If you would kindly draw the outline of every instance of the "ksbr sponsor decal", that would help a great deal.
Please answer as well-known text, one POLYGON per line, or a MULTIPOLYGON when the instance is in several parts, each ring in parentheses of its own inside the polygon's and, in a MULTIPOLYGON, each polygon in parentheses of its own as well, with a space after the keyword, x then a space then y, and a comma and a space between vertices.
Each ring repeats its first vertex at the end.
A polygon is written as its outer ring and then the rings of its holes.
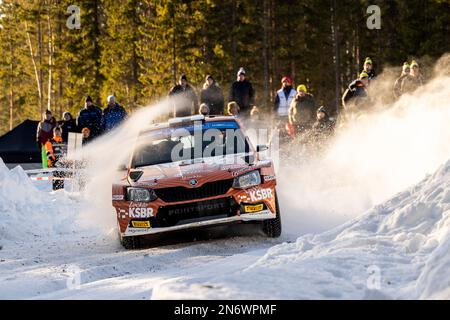
POLYGON ((124 195, 112 195, 112 200, 118 201, 123 200, 124 200, 124 195))
POLYGON ((266 189, 262 189, 250 190, 246 192, 250 195, 251 201, 258 201, 266 199, 271 198, 273 197, 272 193, 272 189, 268 188, 266 189))
POLYGON ((128 214, 130 218, 146 218, 153 217, 153 208, 129 208, 129 212, 128 214))
POLYGON ((127 216, 131 218, 148 218, 153 217, 153 208, 132 207, 130 207, 127 212, 126 210, 118 208, 117 211, 119 218, 125 219, 127 216))
POLYGON ((271 175, 267 175, 269 176, 264 176, 264 181, 270 181, 275 180, 275 176, 271 175))

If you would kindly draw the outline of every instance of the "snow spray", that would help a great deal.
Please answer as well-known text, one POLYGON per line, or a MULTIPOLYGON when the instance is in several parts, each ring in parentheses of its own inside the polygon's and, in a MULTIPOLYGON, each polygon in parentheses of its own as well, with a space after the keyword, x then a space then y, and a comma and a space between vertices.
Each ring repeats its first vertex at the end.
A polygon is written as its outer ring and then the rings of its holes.
POLYGON ((371 83, 369 94, 376 98, 370 112, 361 117, 345 128, 336 128, 336 134, 327 151, 321 156, 313 161, 299 162, 296 156, 287 159, 283 159, 278 178, 278 191, 280 199, 284 231, 295 235, 320 232, 338 225, 352 218, 432 173, 441 165, 450 158, 450 55, 446 54, 435 63, 434 71, 427 83, 411 94, 405 94, 397 101, 387 102, 382 98, 391 95, 393 83, 400 74, 394 74, 390 68, 371 83))
POLYGON ((83 211, 80 215, 80 221, 77 221, 82 225, 95 225, 101 230, 108 233, 114 230, 116 226, 116 214, 111 201, 112 184, 125 175, 124 172, 120 172, 119 167, 123 164, 127 164, 129 158, 133 150, 137 138, 140 132, 149 128, 155 123, 157 119, 163 115, 167 115, 176 102, 176 98, 164 100, 156 104, 147 106, 136 111, 116 129, 100 137, 83 147, 80 154, 78 156, 83 158, 87 164, 87 169, 85 173, 86 184, 82 193, 83 203, 83 211))

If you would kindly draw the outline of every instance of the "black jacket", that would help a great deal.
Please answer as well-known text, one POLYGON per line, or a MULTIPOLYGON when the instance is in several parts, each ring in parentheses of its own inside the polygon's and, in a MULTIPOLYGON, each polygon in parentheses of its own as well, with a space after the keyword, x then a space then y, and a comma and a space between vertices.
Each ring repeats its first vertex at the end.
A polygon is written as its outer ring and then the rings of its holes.
POLYGON ((374 69, 373 69, 369 71, 365 71, 368 75, 369 77, 368 78, 369 80, 373 80, 376 76, 376 73, 374 69))
POLYGON ((201 92, 200 99, 201 103, 205 103, 209 106, 211 115, 220 115, 224 113, 224 99, 222 91, 220 87, 214 82, 211 86, 205 86, 201 92))
POLYGON ((195 114, 198 108, 198 99, 196 94, 193 88, 188 84, 184 87, 178 84, 171 88, 169 92, 169 97, 173 97, 177 96, 180 100, 176 101, 174 105, 174 109, 172 113, 174 117, 179 117, 190 116, 193 114, 195 114))
POLYGON ((89 128, 91 137, 94 138, 98 136, 102 133, 102 110, 98 107, 94 105, 88 108, 86 107, 80 110, 79 114, 77 118, 77 125, 80 130, 86 127, 89 128))
POLYGON ((72 119, 68 120, 62 120, 58 122, 58 124, 61 128, 62 130, 62 135, 63 141, 68 141, 68 136, 69 132, 79 132, 77 124, 75 119, 72 119))
POLYGON ((251 109, 255 102, 255 93, 251 83, 247 80, 242 81, 236 81, 232 84, 229 97, 229 102, 234 101, 238 104, 240 108, 240 112, 245 115, 249 115, 251 109))
POLYGON ((348 88, 344 93, 342 98, 342 102, 344 107, 348 107, 348 104, 353 101, 354 102, 356 106, 358 106, 366 101, 368 97, 368 94, 366 89, 363 83, 359 80, 355 80, 350 84, 348 88))

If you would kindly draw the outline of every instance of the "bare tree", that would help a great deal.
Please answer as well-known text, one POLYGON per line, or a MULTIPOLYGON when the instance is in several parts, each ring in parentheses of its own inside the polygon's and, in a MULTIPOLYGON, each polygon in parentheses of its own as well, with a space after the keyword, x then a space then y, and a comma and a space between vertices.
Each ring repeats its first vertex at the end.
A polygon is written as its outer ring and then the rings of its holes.
POLYGON ((338 114, 340 107, 341 88, 340 73, 340 59, 339 32, 339 28, 337 24, 336 18, 336 14, 337 8, 336 0, 331 0, 331 34, 333 45, 334 53, 335 75, 335 110, 338 114))
POLYGON ((38 96, 39 98, 38 103, 39 113, 42 114, 43 112, 43 103, 42 82, 42 74, 39 70, 37 64, 36 57, 34 51, 33 45, 31 39, 30 31, 27 23, 28 22, 24 21, 27 38, 27 42, 29 47, 30 55, 32 62, 35 74, 36 84, 37 84, 38 96))

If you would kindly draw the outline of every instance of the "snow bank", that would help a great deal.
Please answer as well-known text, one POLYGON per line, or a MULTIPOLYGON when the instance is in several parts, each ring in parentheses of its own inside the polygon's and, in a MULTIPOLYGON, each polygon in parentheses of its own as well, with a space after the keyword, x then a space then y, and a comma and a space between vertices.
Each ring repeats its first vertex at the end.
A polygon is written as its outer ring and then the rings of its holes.
POLYGON ((2 159, 0 157, 0 241, 11 240, 28 240, 34 237, 48 236, 78 231, 77 221, 77 217, 79 206, 74 196, 69 196, 64 190, 49 193, 38 190, 32 183, 22 168, 18 166, 11 170, 6 167, 2 159))
POLYGON ((177 298, 238 299, 436 299, 450 299, 450 221, 450 160, 433 175, 427 177, 417 185, 397 195, 381 205, 376 206, 362 215, 333 230, 317 235, 306 235, 301 237, 294 243, 284 243, 271 248, 261 258, 253 257, 249 254, 230 257, 227 261, 222 261, 204 266, 203 270, 209 271, 172 280, 159 285, 153 292, 153 299, 177 298))

